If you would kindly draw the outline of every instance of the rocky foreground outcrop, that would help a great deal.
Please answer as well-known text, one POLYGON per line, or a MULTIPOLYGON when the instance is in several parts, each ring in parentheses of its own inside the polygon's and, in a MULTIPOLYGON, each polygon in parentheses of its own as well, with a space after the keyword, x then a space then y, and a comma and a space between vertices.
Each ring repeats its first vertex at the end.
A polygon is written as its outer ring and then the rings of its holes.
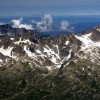
POLYGON ((99 100, 100 98, 100 37, 99 39, 100 31, 100 26, 98 26, 81 34, 63 34, 56 36, 39 37, 39 35, 34 31, 29 30, 24 33, 25 34, 21 34, 18 36, 9 36, 8 34, 4 35, 4 34, 0 36, 0 100, 99 100))

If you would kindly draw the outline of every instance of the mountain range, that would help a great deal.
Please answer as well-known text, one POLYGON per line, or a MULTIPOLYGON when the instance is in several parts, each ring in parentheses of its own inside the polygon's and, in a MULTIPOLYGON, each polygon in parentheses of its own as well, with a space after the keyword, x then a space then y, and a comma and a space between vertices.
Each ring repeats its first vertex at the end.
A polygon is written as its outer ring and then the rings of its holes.
POLYGON ((8 24, 4 25, 0 25, 0 79, 0 96, 1 100, 22 100, 20 99, 27 100, 80 100, 99 100, 100 98, 100 44, 100 27, 99 25, 95 27, 90 30, 85 31, 79 34, 70 33, 62 34, 54 36, 53 35, 49 36, 40 36, 36 30, 27 30, 24 28, 14 28, 8 24))

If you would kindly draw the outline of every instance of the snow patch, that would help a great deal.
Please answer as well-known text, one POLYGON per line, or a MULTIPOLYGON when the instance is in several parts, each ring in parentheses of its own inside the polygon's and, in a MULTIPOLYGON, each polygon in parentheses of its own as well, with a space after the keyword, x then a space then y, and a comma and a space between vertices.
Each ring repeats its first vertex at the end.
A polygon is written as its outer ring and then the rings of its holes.
POLYGON ((85 70, 83 66, 82 70, 84 71, 85 70))
POLYGON ((97 30, 98 31, 100 32, 100 29, 98 27, 97 30))
POLYGON ((45 66, 49 69, 47 70, 52 70, 51 66, 45 66))
POLYGON ((69 41, 67 41, 66 40, 65 45, 68 45, 69 43, 69 41))
POLYGON ((56 57, 59 59, 60 59, 60 55, 59 57, 60 54, 58 45, 55 45, 55 46, 57 49, 56 57))
MULTIPOLYGON (((72 49, 71 51, 70 49, 69 54, 66 58, 63 59, 61 63, 63 64, 64 62, 69 60, 71 57, 72 49)), ((68 63, 64 66, 69 65, 69 61, 68 63)))
MULTIPOLYGON (((60 61, 60 56, 58 55, 60 54, 54 53, 56 52, 51 49, 46 45, 46 47, 45 47, 43 52, 46 53, 47 53, 47 55, 54 64, 58 64, 57 63, 58 58, 60 61)), ((58 52, 59 53, 58 46, 56 45, 58 52)))
POLYGON ((100 41, 98 42, 94 42, 96 41, 91 40, 91 35, 94 33, 89 33, 91 34, 87 34, 80 36, 76 35, 75 37, 81 41, 82 43, 82 45, 80 51, 83 51, 85 55, 83 56, 85 57, 83 57, 79 55, 77 55, 81 58, 87 59, 91 59, 89 60, 93 62, 94 63, 98 63, 96 62, 100 63, 98 60, 99 58, 100 60, 100 54, 97 52, 99 52, 98 49, 100 49, 100 41))
POLYGON ((14 40, 14 38, 11 38, 9 39, 14 40))
POLYGON ((60 68, 62 66, 59 64, 55 66, 58 68, 60 68))
POLYGON ((37 53, 41 54, 41 51, 40 50, 36 50, 36 54, 37 53))
POLYGON ((14 43, 18 45, 21 43, 26 43, 33 44, 27 39, 22 41, 20 37, 20 40, 14 43))
POLYGON ((72 50, 70 50, 69 53, 69 55, 68 55, 66 60, 69 60, 71 58, 71 54, 72 50))
POLYGON ((100 42, 95 42, 90 39, 90 38, 93 33, 89 33, 91 34, 86 34, 81 36, 75 35, 76 38, 82 42, 81 50, 83 51, 89 49, 90 48, 99 47, 100 49, 100 42))
POLYGON ((11 52, 13 48, 14 47, 10 47, 9 45, 8 49, 4 49, 3 46, 0 48, 0 52, 5 56, 7 56, 12 57, 11 52))
POLYGON ((30 57, 34 57, 36 55, 34 53, 30 52, 29 47, 27 51, 27 47, 25 45, 24 50, 28 55, 30 57))
POLYGON ((55 65, 56 63, 57 62, 55 56, 54 58, 54 54, 51 59, 51 60, 55 65))

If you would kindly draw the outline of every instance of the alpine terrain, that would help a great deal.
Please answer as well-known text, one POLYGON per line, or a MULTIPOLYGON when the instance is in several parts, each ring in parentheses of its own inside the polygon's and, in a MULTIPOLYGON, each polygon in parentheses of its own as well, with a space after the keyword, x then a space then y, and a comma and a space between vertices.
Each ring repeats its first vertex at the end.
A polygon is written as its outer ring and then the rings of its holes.
POLYGON ((0 100, 100 100, 100 26, 97 26, 90 30, 85 31, 79 34, 70 33, 66 34, 62 34, 54 36, 40 36, 36 30, 27 30, 23 28, 14 28, 7 24, 5 25, 0 25, 0 100))

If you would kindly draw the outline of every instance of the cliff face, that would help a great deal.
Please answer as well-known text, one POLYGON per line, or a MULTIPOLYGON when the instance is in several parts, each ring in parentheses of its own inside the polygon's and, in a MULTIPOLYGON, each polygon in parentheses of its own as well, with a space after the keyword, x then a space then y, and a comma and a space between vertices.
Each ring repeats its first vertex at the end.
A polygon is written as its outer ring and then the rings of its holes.
MULTIPOLYGON (((5 100, 22 100, 20 99, 27 100, 37 100, 41 99, 46 100, 67 100, 65 99, 74 100, 72 99, 78 100, 76 99, 83 100, 99 100, 100 98, 99 94, 100 90, 100 83, 99 79, 100 73, 100 51, 99 53, 100 47, 100 37, 99 39, 100 31, 100 27, 98 26, 94 28, 83 33, 78 35, 74 34, 62 34, 57 36, 39 37, 39 36, 36 32, 36 31, 27 30, 19 35, 17 36, 13 36, 13 37, 6 34, 0 36, 0 98, 4 99, 5 100)), ((0 25, 0 28, 10 29, 10 26, 6 27, 2 26, 2 28, 0 25)))

